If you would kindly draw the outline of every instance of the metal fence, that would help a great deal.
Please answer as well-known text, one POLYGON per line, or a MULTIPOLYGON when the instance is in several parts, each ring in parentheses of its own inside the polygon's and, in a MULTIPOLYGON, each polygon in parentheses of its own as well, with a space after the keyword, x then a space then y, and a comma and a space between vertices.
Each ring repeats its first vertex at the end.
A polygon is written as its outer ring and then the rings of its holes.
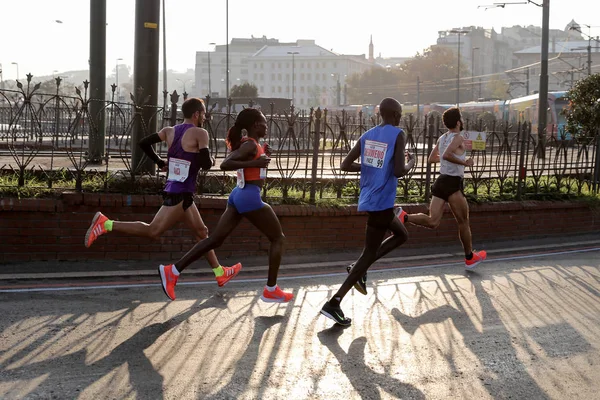
MULTIPOLYGON (((133 96, 130 103, 120 103, 113 100, 103 102, 102 114, 90 115, 90 104, 96 100, 87 98, 87 83, 73 96, 61 96, 60 79, 54 94, 42 94, 28 76, 28 82, 15 90, 0 90, 0 184, 4 193, 25 188, 33 193, 65 190, 119 192, 160 191, 165 179, 163 172, 144 171, 142 164, 134 165, 132 161, 133 131, 137 125, 148 135, 145 118, 149 108, 159 127, 181 122, 178 103, 184 100, 175 92, 170 95, 170 104, 152 108, 133 96), (89 157, 89 139, 100 134, 98 121, 103 117, 105 129, 102 163, 93 163, 89 157)), ((598 192, 600 158, 598 132, 578 136, 568 141, 561 137, 542 140, 532 134, 529 123, 510 126, 487 119, 466 121, 467 130, 486 132, 486 149, 470 151, 476 165, 466 170, 465 192, 476 197, 507 198, 527 198, 551 195, 585 194, 598 192)), ((332 113, 320 108, 302 111, 277 109, 273 105, 262 110, 268 120, 269 132, 267 140, 274 151, 263 193, 265 198, 287 202, 301 201, 313 203, 330 198, 356 200, 359 192, 359 176, 355 173, 347 173, 340 170, 341 161, 363 133, 380 122, 378 115, 366 118, 362 114, 343 111, 332 113)), ((407 134, 407 147, 417 158, 416 167, 399 181, 398 200, 403 201, 427 200, 430 196, 430 188, 437 174, 437 167, 426 160, 443 130, 439 113, 431 113, 418 122, 414 115, 405 115, 401 125, 407 134)), ((235 184, 235 174, 221 171, 218 166, 227 154, 225 143, 226 132, 235 120, 236 113, 214 112, 214 105, 207 97, 208 111, 205 126, 210 135, 210 150, 217 163, 210 171, 201 173, 198 178, 198 193, 209 196, 226 196, 235 184)), ((166 147, 163 142, 156 151, 166 157, 166 147)))

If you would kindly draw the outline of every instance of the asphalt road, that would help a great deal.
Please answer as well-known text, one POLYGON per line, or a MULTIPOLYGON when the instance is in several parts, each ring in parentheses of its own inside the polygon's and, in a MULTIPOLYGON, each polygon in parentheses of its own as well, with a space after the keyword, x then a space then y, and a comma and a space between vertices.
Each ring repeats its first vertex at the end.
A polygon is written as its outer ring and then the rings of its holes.
POLYGON ((213 281, 183 277, 177 289, 177 301, 168 301, 157 284, 125 284, 114 279, 99 285, 87 280, 75 280, 72 287, 50 286, 46 280, 32 280, 12 288, 4 283, 0 292, 0 399, 305 399, 593 399, 600 391, 600 246, 493 256, 471 274, 453 259, 402 268, 402 262, 380 263, 369 275, 369 293, 366 297, 353 290, 341 305, 354 324, 343 330, 318 313, 320 308, 341 283, 345 273, 300 275, 284 274, 279 285, 294 292, 296 298, 288 304, 265 304, 258 299, 265 277, 240 277, 221 289, 213 281))

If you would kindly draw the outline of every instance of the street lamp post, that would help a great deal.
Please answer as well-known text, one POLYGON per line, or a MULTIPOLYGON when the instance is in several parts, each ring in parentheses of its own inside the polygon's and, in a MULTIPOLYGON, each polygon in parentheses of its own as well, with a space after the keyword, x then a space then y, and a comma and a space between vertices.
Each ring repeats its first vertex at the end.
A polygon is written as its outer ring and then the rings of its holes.
POLYGON ((300 53, 298 52, 287 52, 287 54, 291 54, 292 56, 292 106, 295 102, 295 55, 300 53))
POLYGON ((188 82, 192 82, 191 78, 184 81, 180 79, 177 79, 175 80, 181 83, 182 83, 183 88, 183 92, 186 93, 186 83, 188 82))
POLYGON ((471 70, 472 76, 472 83, 471 81, 472 89, 472 99, 475 100, 474 91, 474 75, 475 77, 474 70, 475 62, 474 54, 475 50, 480 50, 480 48, 478 47, 472 47, 471 56, 472 66, 471 70))
POLYGON ((117 58, 116 61, 116 69, 115 71, 116 75, 116 79, 117 97, 117 103, 120 99, 120 95, 119 76, 119 61, 120 61, 124 60, 121 58, 117 58))
POLYGON ((461 36, 459 35, 468 33, 470 32, 466 30, 454 29, 449 32, 457 34, 458 38, 458 57, 457 78, 457 85, 456 102, 456 106, 459 107, 460 101, 460 47, 460 40, 461 36))
MULTIPOLYGON (((210 51, 207 52, 208 58, 208 78, 209 76, 208 83, 209 92, 208 95, 211 96, 212 96, 211 77, 211 68, 210 51)), ((210 46, 212 46, 216 45, 216 43, 209 43, 210 46)))
POLYGON ((334 73, 330 75, 333 77, 337 77, 336 86, 337 105, 338 106, 342 105, 340 103, 341 90, 340 79, 339 73, 334 73))
POLYGON ((19 64, 17 62, 13 62, 10 64, 15 65, 16 65, 17 75, 17 81, 19 78, 19 64))
POLYGON ((229 77, 230 73, 229 68, 229 38, 228 23, 229 9, 228 5, 230 1, 226 0, 226 102, 228 102, 229 96, 229 77))

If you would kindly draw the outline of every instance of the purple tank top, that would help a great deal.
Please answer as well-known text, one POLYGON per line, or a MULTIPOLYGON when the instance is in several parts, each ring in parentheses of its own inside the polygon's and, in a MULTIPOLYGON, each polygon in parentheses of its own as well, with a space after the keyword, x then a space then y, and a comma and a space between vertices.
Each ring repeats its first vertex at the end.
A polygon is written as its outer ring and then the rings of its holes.
POLYGON ((165 186, 165 192, 172 193, 195 193, 196 189, 196 183, 197 175, 200 169, 199 152, 188 152, 183 149, 181 141, 186 131, 195 126, 192 124, 181 124, 174 127, 175 132, 173 141, 168 150, 168 168, 167 182, 165 186))

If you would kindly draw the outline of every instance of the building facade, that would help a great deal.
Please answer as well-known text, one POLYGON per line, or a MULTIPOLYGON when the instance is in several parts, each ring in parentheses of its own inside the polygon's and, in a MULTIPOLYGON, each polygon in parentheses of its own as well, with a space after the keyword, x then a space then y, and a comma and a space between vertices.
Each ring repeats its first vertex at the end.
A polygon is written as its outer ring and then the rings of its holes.
MULTIPOLYGON (((317 45, 314 40, 298 40, 293 43, 281 43, 276 39, 263 38, 233 39, 229 47, 230 87, 247 82, 256 85, 260 97, 290 98, 298 108, 307 108, 317 106, 336 106, 346 103, 345 87, 346 79, 353 74, 363 72, 378 65, 373 61, 369 61, 364 55, 340 55, 317 45)), ((226 61, 225 52, 226 46, 219 45, 214 52, 210 52, 210 85, 213 96, 224 96, 226 92, 225 78, 226 74, 226 61)), ((196 95, 204 96, 208 93, 209 75, 209 52, 196 52, 196 95)))

